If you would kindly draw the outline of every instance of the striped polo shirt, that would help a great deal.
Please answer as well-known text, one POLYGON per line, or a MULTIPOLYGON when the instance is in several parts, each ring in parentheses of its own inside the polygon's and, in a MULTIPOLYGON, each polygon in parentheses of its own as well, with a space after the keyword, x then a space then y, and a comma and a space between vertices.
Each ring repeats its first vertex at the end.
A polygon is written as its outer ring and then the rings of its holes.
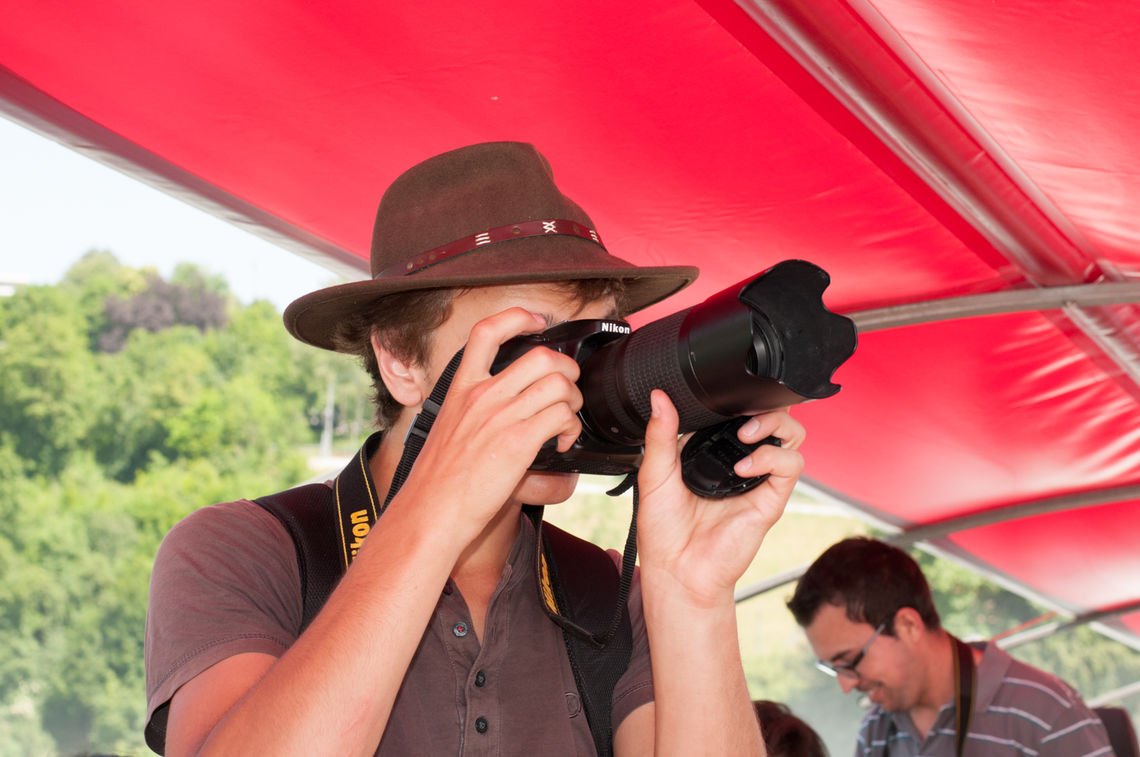
MULTIPOLYGON (((976 671, 977 686, 973 714, 964 754, 991 757, 1113 757, 1104 725, 1070 686, 1053 676, 1014 659, 994 644, 972 645, 985 651, 976 671)), ((908 714, 886 712, 877 704, 869 711, 860 728, 855 753, 856 757, 955 757, 954 703, 948 703, 942 707, 925 739, 920 738, 908 714)))

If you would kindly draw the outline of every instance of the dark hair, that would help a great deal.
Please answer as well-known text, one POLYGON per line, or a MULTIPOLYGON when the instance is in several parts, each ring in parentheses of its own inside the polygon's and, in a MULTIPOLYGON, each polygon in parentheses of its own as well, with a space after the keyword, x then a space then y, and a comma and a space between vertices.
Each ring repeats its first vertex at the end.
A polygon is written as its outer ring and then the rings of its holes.
MULTIPOLYGON (((448 318, 455 298, 470 289, 464 287, 420 290, 391 294, 369 303, 336 325, 332 340, 337 351, 357 356, 372 380, 376 425, 385 430, 395 423, 402 409, 383 382, 370 339, 374 329, 384 345, 403 360, 421 365, 426 362, 435 332, 448 318)), ((619 279, 588 279, 550 283, 562 288, 578 302, 585 304, 609 296, 615 299, 618 312, 624 312, 626 305, 624 301, 625 283, 619 279)))
POLYGON ((940 618, 933 602, 929 586, 917 562, 901 549, 877 540, 865 537, 852 537, 834 544, 815 560, 798 582, 794 594, 787 604, 800 626, 807 627, 813 621, 821 606, 825 603, 845 608, 847 617, 854 622, 863 622, 875 627, 885 622, 887 634, 893 634, 892 620, 899 609, 909 607, 917 611, 928 630, 941 628, 940 618))
POLYGON ((828 757, 829 753, 819 735, 805 722, 791 713, 790 709, 782 703, 765 700, 755 700, 753 704, 761 729, 769 757, 828 757))

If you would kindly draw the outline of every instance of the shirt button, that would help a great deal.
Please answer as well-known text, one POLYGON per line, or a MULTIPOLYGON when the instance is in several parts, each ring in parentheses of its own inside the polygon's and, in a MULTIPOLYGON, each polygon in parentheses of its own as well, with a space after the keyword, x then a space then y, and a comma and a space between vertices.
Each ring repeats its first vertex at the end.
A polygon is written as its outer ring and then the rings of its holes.
POLYGON ((444 595, 450 595, 453 593, 453 589, 451 580, 449 579, 445 584, 442 591, 444 595))
POLYGON ((486 680, 485 672, 481 670, 476 673, 474 681, 476 687, 484 687, 486 680))
POLYGON ((478 717, 475 722, 475 727, 478 733, 482 734, 487 732, 488 728, 488 721, 483 717, 478 717))
POLYGON ((457 622, 453 627, 453 632, 456 637, 463 637, 467 635, 468 631, 468 627, 466 623, 462 622, 457 622))

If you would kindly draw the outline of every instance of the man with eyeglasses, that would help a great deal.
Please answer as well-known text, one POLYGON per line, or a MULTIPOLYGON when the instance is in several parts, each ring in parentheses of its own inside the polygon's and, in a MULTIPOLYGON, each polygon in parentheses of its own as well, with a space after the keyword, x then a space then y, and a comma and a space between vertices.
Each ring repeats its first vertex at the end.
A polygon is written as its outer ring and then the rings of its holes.
POLYGON ((822 671, 836 678, 845 694, 856 688, 874 703, 860 726, 855 757, 905 756, 1018 755, 1069 757, 1113 754, 1104 726, 1072 688, 1052 675, 1015 660, 992 643, 967 645, 943 630, 928 584, 917 563, 902 550, 877 540, 859 537, 843 540, 826 550, 800 579, 788 606, 804 630, 822 671))

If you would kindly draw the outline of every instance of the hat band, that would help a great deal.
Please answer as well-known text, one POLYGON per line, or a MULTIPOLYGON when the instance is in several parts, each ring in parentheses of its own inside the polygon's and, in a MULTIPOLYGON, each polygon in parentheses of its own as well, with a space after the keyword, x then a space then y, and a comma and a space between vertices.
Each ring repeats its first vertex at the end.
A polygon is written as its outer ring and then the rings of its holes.
POLYGON ((595 230, 572 220, 558 219, 524 222, 495 228, 455 241, 420 254, 404 263, 392 266, 375 275, 373 279, 414 274, 441 262, 495 243, 518 239, 551 235, 575 236, 592 242, 605 249, 595 230))

